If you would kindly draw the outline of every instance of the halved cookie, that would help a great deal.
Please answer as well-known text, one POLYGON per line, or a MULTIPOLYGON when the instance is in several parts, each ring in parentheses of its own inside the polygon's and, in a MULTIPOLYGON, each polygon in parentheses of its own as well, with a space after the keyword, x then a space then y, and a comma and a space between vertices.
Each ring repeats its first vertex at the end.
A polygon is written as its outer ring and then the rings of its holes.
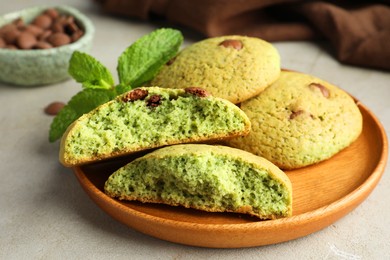
POLYGON ((109 102, 82 116, 69 126, 61 141, 60 154, 60 161, 66 166, 72 166, 79 165, 128 154, 138 151, 174 144, 215 140, 219 140, 248 134, 250 130, 250 122, 247 116, 237 106, 226 100, 208 95, 206 91, 200 88, 170 89, 154 87, 136 89, 124 94, 109 102))
POLYGON ((264 219, 272 219, 292 216, 292 188, 291 183, 287 175, 274 165, 265 159, 241 150, 225 146, 217 146, 201 144, 183 144, 162 148, 135 160, 113 173, 105 183, 105 193, 112 197, 124 200, 135 200, 143 202, 168 204, 174 206, 182 206, 212 212, 232 212, 248 214, 264 219))

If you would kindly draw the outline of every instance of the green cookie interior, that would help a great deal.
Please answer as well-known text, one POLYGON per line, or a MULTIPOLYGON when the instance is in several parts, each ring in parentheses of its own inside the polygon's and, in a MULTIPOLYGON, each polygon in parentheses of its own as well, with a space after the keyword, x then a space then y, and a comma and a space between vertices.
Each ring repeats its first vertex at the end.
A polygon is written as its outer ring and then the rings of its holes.
POLYGON ((210 96, 202 97, 189 93, 182 89, 163 89, 156 87, 142 88, 147 90, 147 96, 136 100, 125 100, 126 94, 111 101, 84 115, 69 127, 62 139, 60 155, 60 161, 67 166, 73 166, 139 151, 171 144, 219 139, 247 134, 250 129, 250 122, 246 115, 236 106, 228 101, 210 96), (159 96, 159 101, 152 103, 151 96, 159 96))
POLYGON ((243 151, 229 147, 193 144, 179 145, 163 148, 138 159, 121 168, 109 177, 105 185, 105 192, 110 196, 126 200, 138 200, 144 202, 164 203, 175 206, 179 205, 184 207, 216 212, 236 212, 250 214, 265 219, 272 219, 284 217, 291 215, 291 184, 286 175, 274 165, 264 159, 243 151))

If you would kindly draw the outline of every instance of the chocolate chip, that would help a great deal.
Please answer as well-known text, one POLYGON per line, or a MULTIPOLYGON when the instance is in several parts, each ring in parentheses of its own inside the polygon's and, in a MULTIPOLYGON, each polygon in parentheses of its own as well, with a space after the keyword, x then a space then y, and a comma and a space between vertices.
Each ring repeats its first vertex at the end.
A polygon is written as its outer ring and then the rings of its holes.
POLYGON ((71 41, 70 37, 66 34, 65 33, 61 33, 57 32, 49 36, 48 41, 51 44, 55 47, 58 47, 64 45, 69 44, 71 41))
POLYGON ((32 23, 33 24, 43 29, 47 29, 51 27, 52 23, 52 19, 49 15, 43 14, 41 14, 34 19, 32 23))
POLYGON ((39 41, 39 43, 38 41, 34 47, 36 49, 46 49, 53 48, 53 47, 50 43, 43 41, 39 41))
POLYGON ((303 110, 298 110, 296 111, 292 111, 292 113, 291 113, 289 118, 292 119, 296 118, 296 117, 305 113, 305 111, 303 110))
POLYGON ((84 34, 83 31, 79 30, 79 31, 74 32, 71 37, 71 41, 74 42, 81 38, 84 34))
POLYGON ((138 100, 143 100, 148 95, 148 91, 143 89, 134 89, 123 96, 122 99, 125 102, 133 101, 138 100))
POLYGON ((4 39, 0 37, 0 48, 4 48, 6 45, 6 43, 4 39))
POLYGON ((17 46, 21 49, 31 49, 37 42, 37 40, 35 36, 29 32, 25 31, 27 32, 21 32, 17 39, 17 46))
POLYGON ((229 47, 236 49, 237 50, 238 50, 242 49, 243 45, 241 41, 238 40, 228 39, 226 40, 225 40, 218 45, 221 46, 228 48, 229 47))
POLYGON ((19 48, 18 47, 14 45, 10 44, 12 45, 8 45, 4 48, 9 49, 15 50, 19 48))
POLYGON ((60 111, 65 105, 63 102, 54 102, 50 103, 46 108, 45 106, 44 112, 49 115, 57 115, 60 111))
POLYGON ((186 89, 185 87, 185 92, 199 97, 206 97, 210 95, 205 89, 197 87, 187 87, 186 89))
POLYGON ((57 18, 59 15, 58 11, 57 10, 53 8, 50 8, 48 9, 43 13, 49 16, 53 19, 57 18))
POLYGON ((64 28, 63 24, 59 22, 55 22, 51 27, 52 31, 55 33, 59 32, 62 33, 64 32, 64 28))
POLYGON ((52 33, 52 31, 50 30, 45 30, 47 31, 43 31, 42 34, 39 35, 38 38, 39 41, 46 41, 48 38, 52 33))
POLYGON ((13 30, 17 30, 17 26, 16 25, 11 23, 12 24, 7 24, 1 27, 0 30, 0 35, 3 36, 4 36, 4 34, 8 31, 13 30))
POLYGON ((75 22, 71 22, 71 23, 66 24, 64 28, 64 29, 66 33, 71 35, 78 31, 79 31, 79 29, 76 23, 75 22))
POLYGON ((7 44, 13 44, 15 43, 17 39, 20 34, 20 31, 15 27, 14 29, 10 29, 5 31, 3 35, 3 39, 5 40, 7 44))
POLYGON ((161 103, 161 96, 159 95, 152 95, 147 101, 147 106, 156 107, 160 105, 161 103))
POLYGON ((31 24, 30 24, 26 26, 24 30, 25 31, 29 32, 35 36, 38 36, 42 34, 43 33, 43 29, 35 25, 31 24))
POLYGON ((311 88, 318 88, 321 92, 324 97, 327 98, 330 96, 329 90, 326 87, 319 83, 310 83, 309 86, 311 88))
POLYGON ((291 113, 289 118, 292 119, 296 118, 297 116, 304 115, 308 116, 312 119, 316 119, 314 118, 316 117, 307 111, 300 109, 301 110, 292 111, 292 113, 291 113))

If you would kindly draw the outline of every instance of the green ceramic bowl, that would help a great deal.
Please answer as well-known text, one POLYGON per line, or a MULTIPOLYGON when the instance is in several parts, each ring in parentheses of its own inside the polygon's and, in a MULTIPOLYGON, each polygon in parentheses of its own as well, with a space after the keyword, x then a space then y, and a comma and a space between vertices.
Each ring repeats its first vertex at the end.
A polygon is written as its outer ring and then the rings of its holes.
POLYGON ((23 18, 26 23, 30 23, 34 18, 48 8, 55 8, 62 14, 72 15, 75 19, 80 27, 84 30, 84 35, 79 39, 73 43, 54 48, 41 50, 15 50, 0 48, 0 81, 14 85, 31 86, 50 84, 65 80, 69 78, 68 69, 69 61, 72 54, 76 50, 84 52, 88 52, 91 46, 94 33, 94 27, 92 23, 87 17, 77 10, 68 6, 38 6, 7 14, 0 17, 0 27, 11 22, 20 17, 23 18))

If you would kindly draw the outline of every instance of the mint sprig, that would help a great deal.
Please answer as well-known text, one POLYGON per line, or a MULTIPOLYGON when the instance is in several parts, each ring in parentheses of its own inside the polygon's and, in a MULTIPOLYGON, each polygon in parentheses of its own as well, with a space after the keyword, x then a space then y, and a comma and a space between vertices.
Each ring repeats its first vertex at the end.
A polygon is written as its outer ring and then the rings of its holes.
POLYGON ((84 114, 113 99, 117 96, 134 88, 141 86, 149 81, 157 74, 161 67, 176 55, 183 41, 183 37, 180 31, 167 28, 162 28, 140 38, 127 48, 121 55, 118 60, 117 70, 119 79, 119 84, 115 85, 112 75, 108 69, 93 57, 85 53, 75 51, 70 60, 68 72, 76 81, 82 84, 83 89, 70 99, 68 103, 57 115, 54 119, 50 127, 49 136, 49 141, 53 142, 59 139, 64 133, 70 124, 84 114))

